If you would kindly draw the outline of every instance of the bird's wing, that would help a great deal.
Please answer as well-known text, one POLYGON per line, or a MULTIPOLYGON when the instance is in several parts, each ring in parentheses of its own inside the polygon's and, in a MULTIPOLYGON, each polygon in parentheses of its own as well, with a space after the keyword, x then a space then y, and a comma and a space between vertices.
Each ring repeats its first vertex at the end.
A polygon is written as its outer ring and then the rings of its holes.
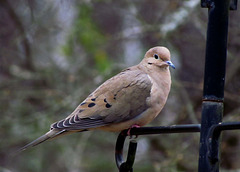
POLYGON ((123 122, 134 118, 139 115, 149 107, 147 101, 151 91, 152 84, 147 74, 141 70, 138 66, 134 66, 123 71, 117 75, 111 78, 105 82, 100 86, 91 94, 75 109, 73 113, 66 118, 51 125, 51 127, 56 129, 75 130, 86 130, 99 127, 104 126, 111 124, 123 122))

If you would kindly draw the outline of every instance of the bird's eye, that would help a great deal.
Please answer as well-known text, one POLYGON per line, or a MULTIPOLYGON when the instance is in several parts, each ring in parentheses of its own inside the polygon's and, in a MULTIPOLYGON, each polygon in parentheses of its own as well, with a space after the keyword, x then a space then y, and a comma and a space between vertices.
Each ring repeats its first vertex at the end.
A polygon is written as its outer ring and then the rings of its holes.
POLYGON ((156 53, 154 56, 155 59, 159 59, 159 57, 156 53))

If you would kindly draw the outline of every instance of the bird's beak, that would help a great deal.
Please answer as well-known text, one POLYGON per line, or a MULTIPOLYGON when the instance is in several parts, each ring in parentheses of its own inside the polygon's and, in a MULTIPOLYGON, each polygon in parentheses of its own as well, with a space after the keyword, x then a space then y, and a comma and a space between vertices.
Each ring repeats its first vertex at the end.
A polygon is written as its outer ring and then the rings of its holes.
POLYGON ((175 69, 175 65, 170 61, 166 61, 167 64, 174 69, 175 69))

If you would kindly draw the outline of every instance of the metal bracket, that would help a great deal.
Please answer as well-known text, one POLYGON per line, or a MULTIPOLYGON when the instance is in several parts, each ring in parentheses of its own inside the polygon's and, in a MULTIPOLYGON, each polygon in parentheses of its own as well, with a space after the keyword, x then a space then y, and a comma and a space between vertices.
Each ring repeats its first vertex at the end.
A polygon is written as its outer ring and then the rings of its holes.
POLYGON ((240 129, 240 122, 223 122, 225 123, 220 123, 212 126, 209 131, 208 139, 207 144, 208 142, 207 148, 208 146, 208 156, 210 163, 214 165, 215 164, 219 163, 219 153, 218 149, 219 145, 219 141, 218 141, 220 137, 222 131, 227 130, 235 130, 240 129))
MULTIPOLYGON (((211 129, 209 131, 207 139, 207 156, 212 167, 216 166, 220 163, 219 157, 219 153, 218 149, 219 145, 219 141, 218 141, 221 135, 221 132, 225 130, 235 130, 240 129, 240 122, 224 122, 214 125, 212 125, 211 129)), ((124 143, 127 136, 127 131, 129 130, 123 130, 119 135, 117 139, 115 150, 115 158, 117 166, 119 170, 119 172, 133 172, 133 168, 132 167, 134 163, 137 146, 137 144, 136 140, 131 140, 129 146, 127 158, 126 162, 123 161, 123 153, 124 143)), ((186 125, 176 125, 168 126, 152 127, 148 127, 132 128, 130 132, 131 135, 139 135, 160 134, 185 133, 196 132, 200 132, 201 128, 201 124, 188 124, 186 125)))
MULTIPOLYGON (((201 0, 201 7, 204 8, 212 8, 214 5, 214 0, 201 0)), ((232 10, 237 10, 237 4, 238 0, 230 0, 230 5, 229 9, 232 10)))
POLYGON ((117 166, 119 170, 119 172, 133 172, 133 168, 132 168, 134 163, 137 146, 137 144, 136 140, 131 140, 129 146, 127 158, 126 162, 123 161, 123 152, 124 142, 126 138, 126 135, 125 135, 121 132, 118 137, 116 145, 115 154, 115 158, 117 166))
MULTIPOLYGON (((126 139, 128 130, 123 130, 119 135, 117 139, 115 150, 115 159, 119 172, 132 172, 133 168, 132 167, 135 159, 135 155, 137 146, 137 142, 135 140, 131 140, 129 146, 128 154, 126 163, 123 160, 123 151, 125 139, 126 139)), ((185 133, 196 132, 200 132, 201 128, 201 124, 190 124, 186 125, 174 125, 170 126, 150 127, 131 128, 130 133, 132 135, 143 135, 156 134, 185 133)))

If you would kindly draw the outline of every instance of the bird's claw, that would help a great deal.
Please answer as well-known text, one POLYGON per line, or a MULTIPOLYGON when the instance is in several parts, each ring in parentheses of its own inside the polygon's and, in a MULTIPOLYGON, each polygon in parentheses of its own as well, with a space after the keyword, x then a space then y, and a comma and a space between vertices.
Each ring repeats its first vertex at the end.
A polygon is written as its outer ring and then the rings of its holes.
MULTIPOLYGON (((133 125, 128 129, 127 134, 128 135, 131 140, 132 138, 132 136, 130 132, 132 128, 140 128, 140 126, 136 124, 133 125)), ((135 135, 135 140, 138 136, 139 135, 135 135)))

